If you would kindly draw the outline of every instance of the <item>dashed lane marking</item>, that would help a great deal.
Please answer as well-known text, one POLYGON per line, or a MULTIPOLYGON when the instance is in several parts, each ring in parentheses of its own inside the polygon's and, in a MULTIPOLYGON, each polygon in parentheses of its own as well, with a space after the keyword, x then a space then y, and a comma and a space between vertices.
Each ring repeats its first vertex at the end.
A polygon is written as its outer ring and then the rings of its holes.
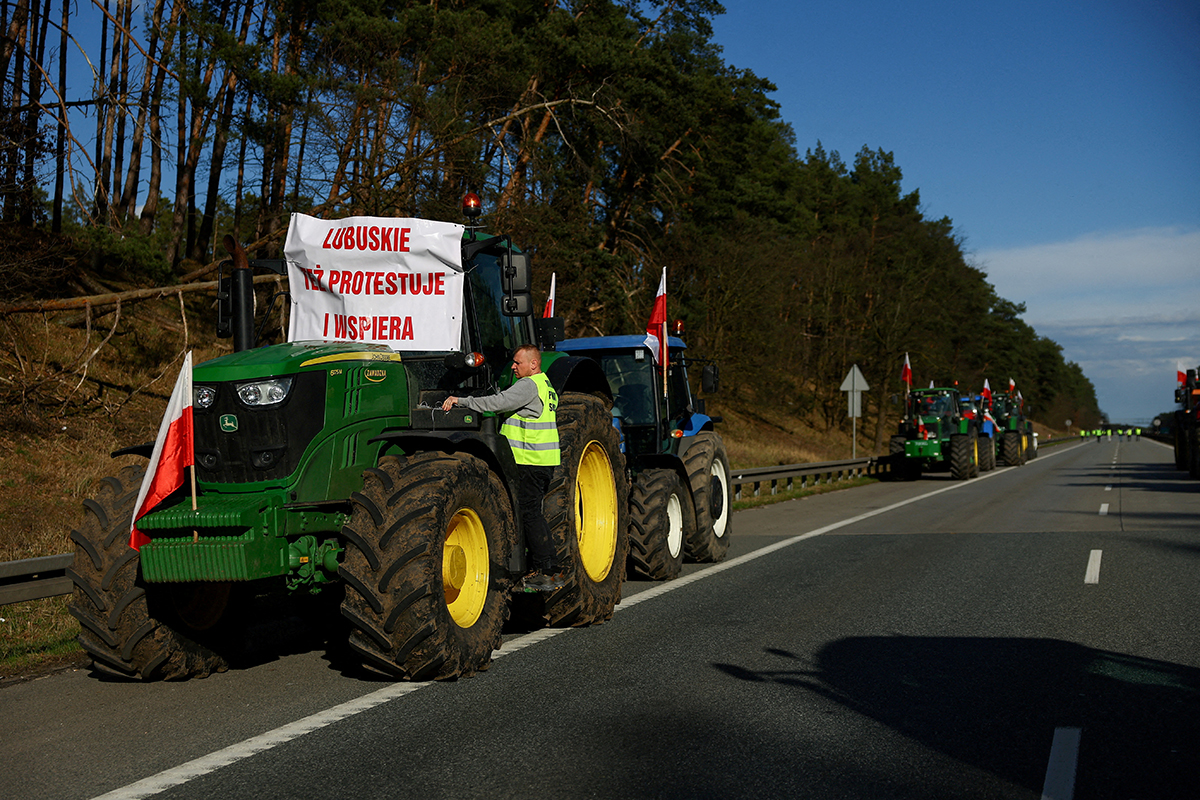
POLYGON ((1074 794, 1081 729, 1072 727, 1055 728, 1042 794, 1042 800, 1072 800, 1074 794))
POLYGON ((1098 584, 1101 562, 1102 550, 1092 550, 1090 552, 1084 579, 1085 584, 1098 584))

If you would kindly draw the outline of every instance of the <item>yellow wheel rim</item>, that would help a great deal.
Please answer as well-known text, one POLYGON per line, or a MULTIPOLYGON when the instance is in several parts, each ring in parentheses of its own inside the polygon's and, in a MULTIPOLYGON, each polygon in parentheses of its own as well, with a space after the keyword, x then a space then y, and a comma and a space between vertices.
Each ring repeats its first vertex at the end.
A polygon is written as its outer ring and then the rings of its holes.
POLYGON ((604 448, 598 441, 590 441, 580 457, 576 480, 576 532, 582 568, 593 582, 602 582, 612 569, 617 541, 618 513, 617 498, 612 465, 604 448))
POLYGON ((488 593, 490 571, 486 530, 479 516, 472 509, 462 508, 455 513, 448 526, 443 549, 442 572, 445 600, 451 616, 456 624, 465 628, 474 624, 482 614, 488 593))

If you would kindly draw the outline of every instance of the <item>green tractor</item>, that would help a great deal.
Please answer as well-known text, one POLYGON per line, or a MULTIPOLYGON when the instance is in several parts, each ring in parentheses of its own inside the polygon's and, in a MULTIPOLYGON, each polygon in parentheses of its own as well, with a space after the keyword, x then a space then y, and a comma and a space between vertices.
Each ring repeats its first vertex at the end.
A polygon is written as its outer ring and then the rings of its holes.
POLYGON ((1011 394, 994 397, 992 411, 997 427, 996 445, 998 453, 998 463, 1009 466, 1020 466, 1037 455, 1036 440, 1032 430, 1032 424, 1023 415, 1023 403, 1021 399, 1011 394))
MULTIPOLYGON (((448 223, 363 217, 328 221, 305 217, 323 243, 301 277, 289 249, 289 279, 294 309, 304 293, 345 297, 373 292, 383 313, 324 317, 334 336, 255 347, 251 269, 271 264, 251 261, 229 236, 231 273, 222 280, 220 327, 234 337, 234 353, 194 366, 194 491, 184 485, 135 522, 145 542, 132 548, 133 507, 148 466, 136 463, 103 480, 71 537, 75 543, 71 612, 81 623, 80 641, 99 672, 143 679, 183 679, 225 670, 238 646, 238 625, 265 596, 308 609, 302 598, 331 591, 351 649, 360 662, 393 678, 419 680, 464 677, 487 667, 517 595, 534 604, 543 621, 559 627, 608 620, 620 598, 627 554, 628 483, 618 433, 611 424, 612 390, 596 362, 547 350, 562 336, 562 320, 534 318, 529 258, 507 238, 448 223), (511 385, 510 353, 527 342, 545 349, 542 366, 561 398, 557 416, 562 456, 543 506, 557 545, 573 567, 565 587, 549 594, 515 595, 513 590, 529 566, 517 504, 515 460, 495 416, 439 405, 447 395, 484 394, 511 385), (449 226, 447 253, 437 258, 413 245, 398 267, 394 251, 417 239, 424 226, 449 226), (451 345, 421 341, 421 326, 445 324, 451 345), (360 266, 335 271, 338 256, 360 266)), ((150 444, 115 452, 149 457, 150 444)), ((296 339, 299 311, 293 310, 290 337, 296 339)), ((470 195, 463 210, 479 208, 470 195)))
POLYGON ((1175 398, 1180 407, 1174 412, 1173 439, 1175 469, 1187 470, 1191 478, 1200 478, 1200 400, 1200 381, 1198 381, 1196 369, 1187 369, 1183 384, 1176 389, 1175 398))
POLYGON ((946 387, 911 391, 907 396, 905 414, 899 425, 898 433, 890 438, 889 447, 892 469, 901 480, 917 479, 923 471, 948 470, 954 480, 963 480, 976 477, 979 472, 979 436, 976 421, 965 414, 960 405, 960 395, 958 389, 946 387))
POLYGON ((667 381, 664 385, 662 368, 656 364, 643 335, 623 335, 572 339, 558 343, 557 350, 593 359, 601 366, 616 394, 612 421, 621 430, 623 454, 631 477, 629 570, 653 581, 678 577, 685 556, 692 561, 715 562, 723 560, 730 545, 732 490, 728 458, 722 437, 713 428, 718 420, 705 415, 704 400, 692 396, 687 374, 688 366, 702 362, 701 387, 706 394, 718 391, 717 365, 687 358, 683 339, 669 337, 667 381))

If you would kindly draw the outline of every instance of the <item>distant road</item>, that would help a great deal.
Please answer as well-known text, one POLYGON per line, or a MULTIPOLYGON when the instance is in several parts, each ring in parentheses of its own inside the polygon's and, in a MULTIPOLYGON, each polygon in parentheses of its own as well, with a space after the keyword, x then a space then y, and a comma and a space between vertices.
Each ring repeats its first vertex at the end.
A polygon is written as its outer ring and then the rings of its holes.
POLYGON ((1060 445, 1020 468, 1004 468, 964 483, 933 474, 911 483, 882 483, 736 513, 730 561, 689 568, 672 583, 631 582, 612 622, 592 628, 512 633, 489 672, 456 683, 396 684, 369 679, 296 616, 259 627, 254 664, 204 680, 140 685, 102 681, 84 669, 0 690, 1 796, 14 799, 115 797, 214 798, 861 798, 1198 798, 1200 787, 1200 484, 1173 470, 1170 448, 1144 440, 1060 445))

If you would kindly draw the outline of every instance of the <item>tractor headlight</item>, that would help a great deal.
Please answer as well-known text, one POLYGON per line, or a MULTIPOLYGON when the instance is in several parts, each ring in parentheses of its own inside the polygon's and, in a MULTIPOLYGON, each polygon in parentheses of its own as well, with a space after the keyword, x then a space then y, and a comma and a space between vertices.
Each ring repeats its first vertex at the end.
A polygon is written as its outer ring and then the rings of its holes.
POLYGON ((216 398, 216 391, 213 387, 205 386, 196 386, 194 389, 194 402, 195 406, 202 409, 206 409, 212 406, 216 398))
POLYGON ((275 405, 286 399, 292 385, 293 378, 285 377, 237 384, 236 389, 238 396, 245 405, 253 407, 262 407, 275 405))

